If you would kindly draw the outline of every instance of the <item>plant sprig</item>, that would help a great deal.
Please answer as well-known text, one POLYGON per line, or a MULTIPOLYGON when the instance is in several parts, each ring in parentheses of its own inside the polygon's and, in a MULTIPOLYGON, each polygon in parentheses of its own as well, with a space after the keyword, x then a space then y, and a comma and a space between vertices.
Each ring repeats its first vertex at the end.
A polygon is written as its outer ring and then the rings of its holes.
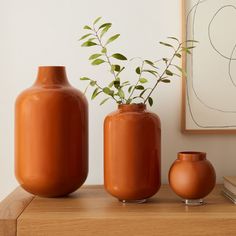
POLYGON ((104 87, 100 86, 96 80, 86 77, 81 77, 80 80, 85 80, 89 82, 85 92, 90 87, 94 88, 90 99, 95 99, 98 95, 103 94, 105 95, 105 99, 101 100, 100 106, 110 99, 112 99, 119 104, 129 104, 134 103, 137 99, 145 104, 148 102, 151 107, 153 104, 153 100, 151 96, 159 83, 170 83, 173 76, 177 76, 186 75, 185 70, 179 66, 175 64, 174 59, 182 59, 182 52, 190 54, 192 49, 196 46, 192 45, 198 41, 192 40, 188 40, 184 42, 180 42, 176 37, 168 37, 168 42, 159 42, 161 45, 172 49, 172 54, 170 58, 165 58, 165 57, 155 61, 147 59, 141 59, 141 64, 135 70, 137 77, 136 83, 132 84, 127 80, 123 82, 121 78, 122 73, 125 69, 123 62, 128 60, 126 56, 118 52, 112 53, 108 50, 108 46, 120 37, 120 34, 115 34, 109 37, 105 37, 113 24, 108 22, 98 25, 101 20, 101 17, 97 17, 91 26, 87 25, 83 27, 87 32, 79 39, 84 41, 81 46, 84 47, 95 47, 99 50, 88 58, 92 65, 97 66, 102 64, 106 64, 111 72, 112 80, 104 87), (154 80, 153 86, 144 86, 148 83, 154 80), (164 67, 161 71, 161 63, 164 67))

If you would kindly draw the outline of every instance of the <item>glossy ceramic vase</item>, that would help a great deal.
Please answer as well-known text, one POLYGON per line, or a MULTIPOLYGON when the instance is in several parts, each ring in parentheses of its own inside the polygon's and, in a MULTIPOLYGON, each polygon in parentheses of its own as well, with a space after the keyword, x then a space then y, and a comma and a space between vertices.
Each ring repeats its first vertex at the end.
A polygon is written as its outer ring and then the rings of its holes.
POLYGON ((175 193, 181 197, 186 204, 191 205, 199 205, 203 203, 203 198, 207 196, 213 189, 215 185, 216 180, 216 176, 214 168, 210 162, 206 158, 206 153, 200 152, 180 152, 176 161, 172 165, 169 172, 169 182, 171 187, 175 193))
POLYGON ((47 197, 57 197, 66 195, 78 189, 85 182, 88 172, 88 105, 86 99, 82 93, 71 86, 67 79, 65 68, 58 66, 47 67, 39 67, 37 79, 33 86, 21 93, 16 100, 15 109, 15 174, 18 181, 25 190, 36 195, 47 197))
POLYGON ((157 115, 146 110, 146 106, 143 104, 132 104, 130 105, 119 105, 118 110, 110 114, 105 118, 104 125, 104 181, 106 190, 112 195, 123 202, 145 202, 147 198, 151 197, 159 190, 161 183, 161 127, 159 118, 157 115))

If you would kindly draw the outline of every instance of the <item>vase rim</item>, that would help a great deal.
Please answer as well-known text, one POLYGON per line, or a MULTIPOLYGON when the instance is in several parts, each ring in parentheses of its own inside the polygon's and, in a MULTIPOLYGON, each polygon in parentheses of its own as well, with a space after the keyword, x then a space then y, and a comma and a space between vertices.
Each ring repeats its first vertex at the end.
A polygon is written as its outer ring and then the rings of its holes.
POLYGON ((40 68, 56 68, 61 69, 59 68, 63 69, 64 68, 65 70, 65 66, 61 66, 47 65, 41 65, 37 67, 40 68))
POLYGON ((146 104, 142 103, 134 103, 132 104, 119 104, 118 107, 119 110, 128 111, 141 111, 146 109, 146 104))
POLYGON ((205 160, 206 158, 206 154, 205 152, 193 151, 182 151, 178 153, 178 158, 179 160, 194 161, 205 160))

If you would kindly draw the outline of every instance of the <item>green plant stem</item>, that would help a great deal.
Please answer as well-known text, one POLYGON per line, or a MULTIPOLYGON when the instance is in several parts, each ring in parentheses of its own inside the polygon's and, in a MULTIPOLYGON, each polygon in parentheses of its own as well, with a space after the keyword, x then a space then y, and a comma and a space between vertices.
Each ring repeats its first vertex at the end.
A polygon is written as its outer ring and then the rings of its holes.
MULTIPOLYGON (((97 84, 97 83, 96 81, 96 85, 102 92, 103 90, 103 88, 97 84)), ((118 101, 114 96, 110 95, 108 96, 111 96, 117 103, 118 101)))
MULTIPOLYGON (((95 35, 99 43, 99 45, 102 49, 105 48, 105 47, 102 42, 99 36, 98 37, 98 33, 94 27, 94 29, 95 35)), ((108 65, 109 64, 112 70, 112 68, 112 64, 109 57, 107 53, 105 52, 104 54, 107 60, 108 65)), ((111 70, 113 75, 115 79, 117 78, 115 72, 111 70)))
POLYGON ((120 75, 119 74, 124 70, 124 66, 118 73, 117 71, 116 78, 120 75))
POLYGON ((172 62, 175 57, 175 55, 179 50, 181 46, 181 45, 180 43, 178 47, 175 51, 175 52, 171 58, 168 64, 167 64, 165 69, 159 78, 150 92, 144 101, 144 104, 147 104, 145 103, 149 100, 148 99, 151 95, 157 86, 162 80, 163 76, 167 73, 166 72, 172 63, 172 62))
MULTIPOLYGON (((141 78, 143 70, 144 65, 144 61, 142 61, 142 64, 140 70, 140 74, 136 83, 134 86, 134 87, 131 92, 128 98, 128 100, 131 99, 132 96, 135 90, 135 89, 139 82, 141 78)), ((133 100, 132 98, 131 102, 133 100)))
MULTIPOLYGON (((117 78, 117 76, 115 72, 112 68, 112 64, 109 57, 107 53, 105 52, 104 54, 107 60, 107 62, 110 66, 112 74, 113 74, 115 81, 117 78)), ((97 39, 99 43, 99 45, 103 50, 105 47, 102 42, 99 36, 98 35, 98 31, 93 27, 94 32, 97 39)), ((121 97, 121 100, 122 104, 123 102, 122 100, 126 101, 126 99, 124 98, 122 99, 121 97)), ((116 101, 117 103, 117 100, 112 96, 116 101)))

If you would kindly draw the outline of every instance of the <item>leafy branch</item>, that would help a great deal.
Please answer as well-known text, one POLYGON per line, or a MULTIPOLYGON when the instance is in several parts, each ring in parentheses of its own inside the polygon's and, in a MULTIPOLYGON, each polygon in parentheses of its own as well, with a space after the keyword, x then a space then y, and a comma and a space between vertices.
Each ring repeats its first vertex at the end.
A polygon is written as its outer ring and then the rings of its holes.
POLYGON ((79 39, 84 41, 81 46, 84 47, 96 47, 99 51, 91 55, 89 58, 91 65, 97 66, 103 64, 107 64, 112 76, 112 80, 104 87, 100 86, 97 81, 87 77, 83 77, 79 79, 89 81, 86 91, 90 87, 95 87, 90 99, 95 99, 100 94, 106 95, 106 98, 100 103, 101 105, 110 99, 112 99, 119 104, 131 104, 137 99, 141 100, 144 104, 148 102, 151 107, 153 104, 153 100, 151 96, 159 83, 170 83, 173 76, 187 75, 184 69, 174 63, 174 59, 181 59, 183 53, 191 54, 191 50, 195 47, 194 44, 198 42, 194 40, 188 40, 184 42, 180 42, 176 37, 168 37, 168 42, 158 42, 163 46, 167 47, 173 50, 170 58, 164 58, 154 61, 146 59, 146 60, 141 59, 141 65, 136 68, 135 71, 137 78, 136 82, 132 85, 129 80, 122 82, 121 73, 125 70, 125 66, 119 64, 123 61, 127 61, 127 57, 120 53, 110 53, 107 46, 120 37, 120 34, 116 34, 109 37, 105 37, 112 25, 111 23, 105 23, 98 25, 102 17, 98 17, 93 23, 92 26, 87 25, 83 28, 88 32, 79 39), (144 85, 149 84, 147 83, 154 79, 154 85, 146 87, 144 85), (119 63, 116 63, 118 59, 119 63), (159 69, 164 67, 164 69, 159 69))
MULTIPOLYGON (((82 40, 87 39, 81 46, 86 47, 98 46, 100 49, 99 53, 92 54, 88 59, 91 60, 91 64, 95 66, 100 64, 107 63, 110 71, 113 76, 113 80, 107 86, 103 88, 97 85, 93 93, 91 98, 94 99, 98 94, 103 93, 109 96, 116 102, 120 104, 126 102, 125 94, 123 90, 123 87, 127 86, 127 82, 125 83, 121 83, 119 76, 121 72, 126 68, 121 66, 117 63, 113 63, 111 60, 112 58, 117 60, 124 61, 128 59, 121 53, 115 53, 111 55, 108 54, 107 45, 119 38, 120 34, 117 34, 110 37, 104 42, 102 38, 108 31, 112 25, 111 23, 104 23, 98 27, 97 24, 101 18, 100 16, 94 21, 92 26, 87 26, 89 25, 84 26, 84 30, 89 30, 90 33, 84 35, 79 39, 82 40)), ((102 104, 104 103, 109 99, 105 98, 101 103, 102 104)), ((93 83, 91 84, 92 79, 90 79, 90 84, 88 85, 94 86, 93 83)), ((80 79, 84 80, 85 76, 80 79)))

